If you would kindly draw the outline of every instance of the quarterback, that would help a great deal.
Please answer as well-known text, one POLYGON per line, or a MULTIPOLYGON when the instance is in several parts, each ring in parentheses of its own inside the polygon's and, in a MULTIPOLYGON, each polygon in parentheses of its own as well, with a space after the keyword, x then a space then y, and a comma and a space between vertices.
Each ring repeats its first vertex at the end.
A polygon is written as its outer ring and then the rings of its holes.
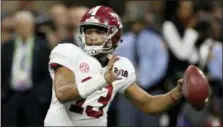
POLYGON ((149 94, 139 87, 136 82, 136 77, 135 70, 131 62, 127 58, 111 54, 121 41, 122 24, 119 17, 111 8, 103 6, 96 6, 85 13, 81 21, 76 38, 77 38, 78 47, 70 43, 60 44, 53 49, 50 56, 49 69, 53 82, 53 90, 50 108, 45 118, 44 125, 47 126, 107 126, 107 112, 110 104, 116 93, 122 93, 135 107, 144 112, 150 114, 154 114, 162 112, 172 105, 177 101, 181 99, 183 95, 181 91, 182 79, 177 82, 177 86, 172 90, 165 94, 154 96, 149 94))

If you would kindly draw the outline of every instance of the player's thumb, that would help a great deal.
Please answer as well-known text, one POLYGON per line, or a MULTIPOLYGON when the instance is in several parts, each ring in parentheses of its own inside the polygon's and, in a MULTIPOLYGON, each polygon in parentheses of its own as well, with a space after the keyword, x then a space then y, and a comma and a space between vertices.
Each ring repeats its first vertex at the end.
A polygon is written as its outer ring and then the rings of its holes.
POLYGON ((179 79, 178 82, 178 84, 182 85, 183 83, 183 79, 179 79))

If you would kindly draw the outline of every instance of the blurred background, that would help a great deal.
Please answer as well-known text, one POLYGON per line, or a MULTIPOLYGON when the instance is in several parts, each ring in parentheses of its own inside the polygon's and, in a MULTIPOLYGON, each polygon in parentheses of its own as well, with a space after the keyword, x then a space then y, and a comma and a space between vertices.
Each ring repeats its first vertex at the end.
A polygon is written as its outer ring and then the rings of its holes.
POLYGON ((50 103, 52 83, 48 70, 49 53, 57 44, 67 42, 72 43, 76 45, 75 36, 76 29, 83 14, 90 8, 97 5, 103 5, 111 7, 116 11, 121 18, 124 25, 124 29, 122 37, 123 41, 115 52, 130 59, 136 68, 137 75, 140 86, 149 93, 155 95, 167 92, 176 86, 176 80, 182 77, 185 70, 188 65, 193 64, 202 69, 205 73, 209 81, 212 91, 212 95, 206 107, 201 111, 194 110, 184 99, 167 111, 158 115, 146 115, 139 111, 127 102, 122 96, 118 94, 113 101, 109 109, 108 116, 108 126, 213 126, 222 126, 223 121, 222 80, 222 24, 222 1, 218 0, 199 0, 189 1, 167 0, 136 1, 124 0, 78 0, 36 1, 32 0, 26 1, 21 0, 15 1, 12 0, 8 1, 1 1, 1 106, 1 126, 43 126, 43 122, 50 103))

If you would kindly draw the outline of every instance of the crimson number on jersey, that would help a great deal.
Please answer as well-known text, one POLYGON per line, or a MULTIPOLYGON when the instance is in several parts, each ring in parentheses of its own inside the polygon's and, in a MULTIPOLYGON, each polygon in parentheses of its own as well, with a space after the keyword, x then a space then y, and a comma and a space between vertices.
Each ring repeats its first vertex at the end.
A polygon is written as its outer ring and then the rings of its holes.
MULTIPOLYGON (((104 88, 108 90, 108 92, 106 96, 105 97, 103 96, 99 97, 98 102, 102 104, 102 106, 98 108, 100 109, 97 111, 93 110, 93 106, 88 105, 87 107, 86 105, 86 109, 85 111, 88 116, 95 118, 99 118, 104 114, 103 111, 104 113, 103 109, 108 103, 112 96, 113 87, 112 85, 108 85, 104 88)), ((71 112, 80 113, 78 114, 83 114, 84 110, 84 108, 82 107, 86 99, 82 99, 80 100, 79 100, 74 104, 71 105, 69 109, 71 112)), ((84 79, 81 81, 84 82, 91 79, 91 77, 88 77, 84 79)))

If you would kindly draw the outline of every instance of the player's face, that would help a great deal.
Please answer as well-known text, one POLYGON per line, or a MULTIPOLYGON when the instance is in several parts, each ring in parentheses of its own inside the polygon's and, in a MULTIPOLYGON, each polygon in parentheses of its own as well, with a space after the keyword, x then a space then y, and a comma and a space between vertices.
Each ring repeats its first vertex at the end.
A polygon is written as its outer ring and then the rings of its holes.
POLYGON ((105 42, 107 33, 105 29, 97 28, 93 28, 94 27, 90 28, 87 28, 85 31, 85 36, 86 44, 90 46, 93 45, 99 46, 103 44, 105 42))

